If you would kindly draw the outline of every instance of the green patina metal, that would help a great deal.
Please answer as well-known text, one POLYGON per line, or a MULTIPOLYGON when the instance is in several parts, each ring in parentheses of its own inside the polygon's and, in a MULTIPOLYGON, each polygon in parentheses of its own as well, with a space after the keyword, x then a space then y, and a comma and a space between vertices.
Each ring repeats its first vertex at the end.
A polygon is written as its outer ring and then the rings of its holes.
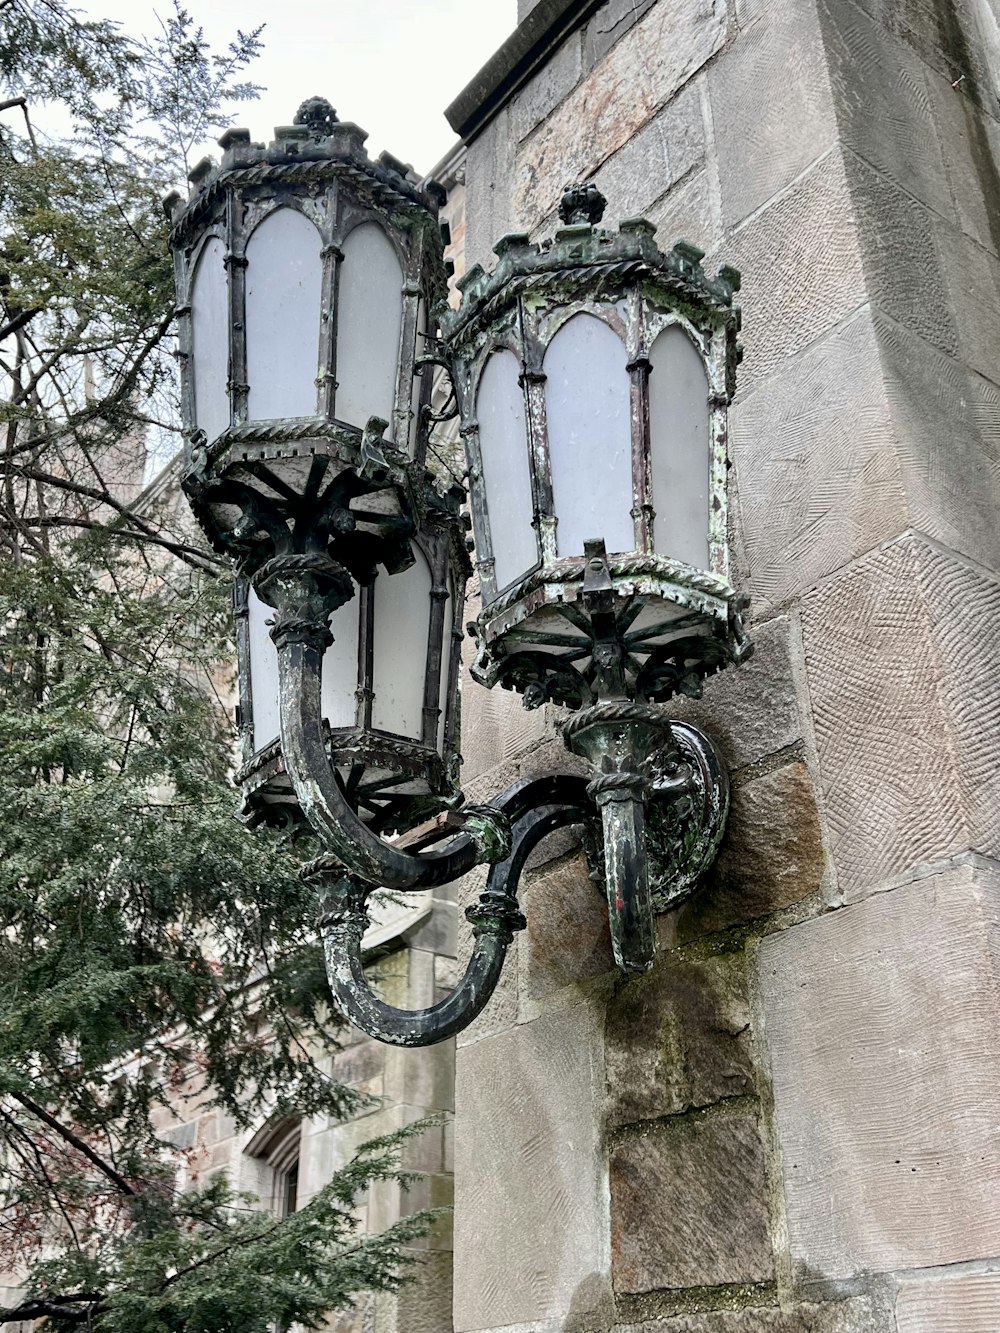
POLYGON ((606 890, 616 960, 626 971, 647 969, 654 953, 653 914, 688 897, 718 848, 728 808, 728 785, 716 747, 695 728, 677 726, 656 705, 677 694, 700 695, 703 679, 753 651, 742 622, 743 603, 729 583, 727 535, 727 408, 735 390, 740 312, 732 301, 741 279, 729 266, 710 278, 701 266, 703 251, 683 241, 664 254, 655 246, 653 224, 642 218, 625 219, 616 232, 598 227, 607 202, 591 182, 568 187, 559 206, 563 226, 539 245, 520 232, 500 239, 492 274, 475 265, 461 280, 461 307, 441 313, 442 330, 452 363, 469 467, 483 605, 472 631, 479 650, 471 672, 478 682, 517 690, 528 709, 552 702, 575 711, 562 728, 567 745, 588 759, 595 774, 587 790, 601 814, 601 836, 590 822, 590 863, 606 890), (567 320, 583 311, 605 322, 625 343, 631 403, 633 551, 608 557, 602 540, 590 541, 581 555, 558 557, 544 390, 546 349, 567 320), (709 444, 708 567, 704 570, 667 557, 654 549, 649 380, 652 343, 671 324, 682 327, 700 353, 708 379, 709 444), (537 565, 511 587, 497 585, 477 410, 480 381, 492 354, 512 350, 520 363, 538 553, 537 565))
POLYGON ((659 703, 677 693, 698 694, 704 677, 750 653, 739 602, 729 583, 726 541, 726 408, 735 388, 738 274, 704 275, 700 252, 683 242, 662 255, 647 221, 629 219, 614 233, 597 228, 604 201, 590 184, 568 190, 555 240, 535 247, 522 235, 502 239, 493 275, 474 268, 465 278, 459 311, 438 310, 446 351, 417 354, 419 303, 444 294, 434 186, 421 190, 394 158, 366 159, 361 130, 339 122, 325 101, 312 98, 266 150, 239 130, 224 137, 224 162, 195 168, 192 198, 183 210, 172 200, 187 443, 184 487, 211 542, 234 560, 244 742, 244 818, 311 827, 326 849, 307 869, 321 896, 328 975, 337 1003, 358 1026, 383 1041, 410 1046, 439 1041, 470 1023, 493 993, 513 932, 525 926, 515 892, 528 857, 545 834, 570 823, 589 821, 588 852, 607 895, 616 960, 627 971, 650 967, 655 943, 653 914, 684 899, 716 852, 728 806, 728 784, 717 749, 698 729, 671 721, 659 703), (435 850, 415 852, 381 837, 462 803, 456 784, 459 635, 453 632, 449 663, 441 661, 445 601, 462 597, 469 566, 459 488, 436 488, 425 470, 428 431, 445 413, 430 410, 430 371, 443 363, 450 368, 470 466, 470 487, 483 596, 475 679, 520 690, 528 707, 554 700, 574 711, 564 725, 566 743, 591 763, 590 781, 560 774, 516 783, 495 802, 416 836, 435 850), (631 409, 634 551, 608 557, 602 540, 589 541, 582 556, 558 559, 545 424, 543 356, 558 327, 580 310, 605 318, 627 343, 631 409), (276 207, 299 207, 323 236, 323 322, 315 415, 273 421, 249 421, 245 316, 247 238, 256 225, 276 207), (679 323, 702 353, 710 387, 711 428, 709 569, 695 569, 654 550, 649 458, 649 349, 659 331, 679 323), (377 888, 424 888, 453 881, 481 862, 492 864, 486 890, 468 913, 475 944, 463 979, 441 1003, 409 1014, 382 1003, 367 984, 362 949, 367 897, 377 888), (372 416, 362 429, 336 416, 336 280, 346 228, 377 218, 400 256, 404 275, 398 382, 391 422, 372 416), (521 359, 538 533, 539 564, 512 588, 496 587, 475 409, 476 387, 487 357, 498 346, 516 347, 521 359), (372 725, 372 589, 377 565, 390 576, 412 562, 414 546, 424 552, 433 581, 421 742, 384 735, 372 725), (231 421, 212 441, 197 429, 193 391, 190 283, 201 245, 215 235, 227 246, 231 421), (333 729, 324 720, 320 685, 331 614, 357 594, 362 614, 358 727, 333 729), (275 612, 281 741, 254 748, 248 625, 251 586, 275 612), (443 671, 447 703, 443 748, 436 743, 443 671), (419 374, 422 386, 415 414, 413 384, 419 374))
POLYGON ((392 574, 409 567, 419 546, 432 572, 434 601, 428 635, 426 705, 422 739, 415 743, 379 732, 371 725, 371 652, 360 692, 358 726, 326 730, 327 754, 340 771, 351 807, 377 830, 402 830, 458 803, 457 690, 460 632, 444 660, 445 601, 455 599, 457 626, 469 572, 459 488, 441 490, 427 473, 427 436, 432 423, 430 371, 422 372, 421 317, 447 290, 438 212, 443 192, 432 180, 420 186, 404 164, 386 153, 373 162, 364 151, 365 132, 341 121, 325 98, 310 98, 299 107, 293 126, 278 127, 271 145, 254 144, 245 129, 225 133, 221 164, 205 159, 192 171, 189 200, 173 194, 164 204, 172 225, 186 445, 183 485, 197 519, 215 549, 233 559, 238 578, 234 603, 240 661, 243 818, 298 827, 304 820, 278 741, 258 748, 254 736, 248 612, 250 586, 276 613, 272 636, 277 644, 296 634, 311 634, 322 647, 331 640, 327 625, 331 613, 358 594, 364 635, 371 636, 371 591, 378 568, 392 574), (247 365, 247 244, 255 229, 277 209, 297 209, 318 231, 322 271, 318 329, 315 414, 274 420, 250 419, 247 365), (403 280, 398 369, 391 421, 373 416, 361 427, 337 416, 338 301, 344 241, 355 227, 374 220, 399 259, 403 280), (199 257, 214 238, 224 245, 228 301, 229 425, 210 441, 198 427, 193 356, 192 288, 199 257), (440 678, 446 676, 444 742, 439 744, 440 678))
POLYGON ((619 621, 616 641, 627 664, 629 697, 661 701, 675 692, 698 693, 701 679, 752 651, 741 621, 743 605, 729 583, 727 534, 728 406, 735 389, 740 311, 732 300, 741 283, 737 271, 725 265, 713 279, 703 272, 700 249, 682 241, 665 254, 654 245, 654 225, 641 218, 625 219, 616 232, 597 228, 605 203, 593 184, 568 188, 561 209, 564 225, 552 240, 533 245, 526 234, 507 235, 494 247, 499 260, 491 274, 476 265, 459 282, 464 297, 458 310, 441 313, 442 330, 452 360, 469 462, 483 607, 475 630, 479 651, 471 674, 487 687, 498 683, 521 692, 528 708, 549 700, 576 709, 600 698, 589 651, 594 638, 580 604, 586 558, 557 558, 543 396, 545 351, 554 334, 577 312, 594 314, 624 336, 632 385, 634 551, 609 560, 619 621), (710 388, 710 438, 709 569, 697 569, 654 551, 648 406, 649 350, 657 335, 672 323, 683 326, 702 353, 710 388), (491 353, 503 348, 512 349, 521 361, 539 540, 539 564, 512 588, 497 588, 476 411, 479 382, 491 353), (671 645, 650 629, 628 630, 643 608, 660 600, 688 611, 671 645), (539 625, 543 608, 568 622, 562 629, 539 625))

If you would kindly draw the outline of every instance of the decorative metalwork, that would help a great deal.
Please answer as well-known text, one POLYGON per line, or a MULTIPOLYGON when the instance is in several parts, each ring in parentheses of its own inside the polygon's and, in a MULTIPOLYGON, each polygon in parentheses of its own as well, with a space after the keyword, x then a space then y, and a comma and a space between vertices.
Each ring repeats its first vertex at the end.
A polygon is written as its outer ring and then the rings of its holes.
POLYGON ((442 325, 451 358, 467 447, 483 606, 475 630, 480 651, 471 674, 484 685, 500 684, 523 693, 528 708, 549 701, 580 708, 594 698, 593 636, 580 603, 589 555, 560 553, 553 489, 545 365, 546 352, 567 321, 582 312, 601 321, 623 339, 631 392, 633 549, 606 558, 620 645, 625 652, 631 690, 637 698, 660 702, 677 693, 697 693, 700 680, 752 651, 741 621, 742 603, 729 583, 727 533, 727 406, 735 390, 740 314, 732 299, 740 284, 739 272, 725 265, 714 279, 704 274, 700 249, 681 241, 666 255, 655 247, 653 225, 640 217, 624 220, 616 233, 595 227, 605 202, 592 184, 567 188, 560 215, 573 221, 540 246, 521 233, 506 236, 494 247, 499 261, 490 275, 476 265, 461 279, 462 306, 443 315, 442 325), (705 516, 707 565, 695 566, 670 556, 654 538, 655 511, 651 488, 650 352, 660 334, 672 327, 683 329, 700 352, 707 380, 709 430, 705 516), (519 364, 537 543, 536 564, 510 586, 498 583, 477 405, 484 373, 497 351, 513 351, 519 364))
POLYGON ((275 610, 274 643, 312 636, 320 653, 330 642, 329 617, 351 600, 359 607, 361 645, 356 716, 348 724, 324 728, 326 748, 354 812, 380 832, 404 829, 457 802, 457 688, 462 601, 469 568, 458 488, 445 492, 431 482, 426 470, 432 374, 419 363, 431 308, 446 292, 438 219, 439 187, 421 184, 390 154, 371 162, 364 150, 365 131, 340 121, 326 99, 310 98, 298 108, 293 126, 278 127, 271 145, 253 144, 246 129, 226 132, 220 165, 205 160, 192 171, 190 198, 166 200, 175 264, 186 445, 183 485, 195 515, 215 549, 232 557, 238 578, 236 599, 245 820, 294 824, 301 815, 277 737, 256 735, 251 662, 251 614, 261 602, 275 610), (379 579, 408 570, 417 558, 432 571, 426 654, 426 707, 418 733, 399 734, 372 721, 372 611, 379 579), (346 271, 361 260, 350 249, 364 230, 377 232, 390 285, 398 292, 399 318, 384 356, 392 382, 368 411, 358 384, 343 403, 338 367, 357 328, 340 328, 346 271), (277 394, 282 415, 275 415, 271 343, 283 335, 253 310, 254 291, 267 293, 269 282, 279 290, 270 299, 278 316, 288 288, 300 303, 289 317, 296 338, 301 314, 315 320, 315 343, 303 342, 300 364, 280 367, 303 385, 298 395, 277 394), (297 259, 258 241, 268 227, 291 218, 313 252, 311 291, 297 259), (220 367, 214 379, 204 368, 214 356, 220 367))
MULTIPOLYGON (((671 720, 670 729, 675 750, 661 750, 647 760, 647 790, 644 826, 651 909, 658 914, 674 909, 689 899, 698 887, 702 876, 715 860, 724 833, 729 807, 729 783, 718 749, 700 730, 686 723, 671 720)), ((602 893, 606 892, 603 838, 600 821, 591 817, 584 821, 584 846, 592 876, 602 893)))
POLYGON ((570 184, 565 188, 559 207, 559 215, 564 225, 590 224, 595 226, 603 217, 607 201, 592 182, 578 184, 570 184))
MULTIPOLYGON (((526 925, 515 892, 528 855, 552 829, 582 820, 593 875, 606 892, 615 959, 628 972, 650 967, 655 949, 654 914, 685 900, 717 850, 728 808, 728 784, 718 751, 698 729, 671 721, 660 705, 675 694, 697 695, 705 677, 751 652, 729 576, 726 543, 726 407, 735 387, 738 273, 728 268, 708 279, 698 249, 680 242, 665 256, 654 246, 652 224, 631 218, 614 233, 597 229, 605 202, 592 183, 568 188, 560 210, 565 226, 539 248, 520 235, 502 239, 492 276, 475 267, 464 279, 461 309, 445 310, 437 186, 420 187, 395 158, 367 159, 358 127, 340 123, 328 102, 313 97, 266 150, 241 130, 225 135, 223 165, 199 164, 187 206, 169 201, 178 288, 187 447, 184 487, 211 542, 234 560, 244 760, 244 818, 317 833, 323 849, 304 872, 319 893, 328 972, 335 1000, 352 1022, 381 1040, 410 1047, 440 1040, 470 1023, 493 993, 513 933, 526 925), (434 411, 430 375, 448 368, 466 447, 483 607, 474 629, 479 645, 473 679, 518 690, 529 708, 552 702, 570 709, 563 738, 592 767, 590 780, 559 775, 517 783, 490 805, 460 809, 456 721, 461 612, 468 563, 461 487, 434 486, 425 468, 429 430, 454 414, 451 402, 434 411), (620 338, 627 384, 632 502, 627 549, 609 552, 598 534, 567 555, 560 550, 547 412, 545 354, 576 314, 589 314, 620 338), (368 988, 362 951, 367 899, 377 888, 416 889, 454 881, 481 862, 491 865, 486 891, 468 912, 475 942, 465 976, 445 1001, 410 1014, 387 1005, 368 988), (315 397, 296 366, 297 408, 257 420, 247 351, 249 294, 267 282, 250 244, 255 231, 283 207, 304 215, 320 233, 322 273, 315 397), (656 523, 650 372, 659 334, 680 327, 705 379, 704 533, 688 546, 705 554, 701 565, 666 549, 656 523), (400 317, 389 407, 361 376, 345 410, 338 344, 365 331, 338 327, 344 301, 340 274, 353 230, 374 221, 402 275, 400 317), (518 357, 514 415, 523 412, 533 555, 500 579, 483 468, 492 465, 477 410, 484 372, 498 349, 518 357), (421 710, 415 735, 375 725, 379 597, 402 587, 416 560, 429 570, 430 614, 421 647, 421 710), (355 705, 350 726, 330 719, 324 699, 324 663, 351 607, 358 606, 355 705), (222 408, 219 353, 206 351, 212 323, 195 310, 199 266, 212 243, 224 253, 226 370, 222 408), (260 603, 274 609, 268 640, 261 634, 260 603), (262 673, 262 642, 275 661, 272 683, 262 673), (257 722, 268 708, 274 740, 257 722), (445 341, 432 338, 432 307, 445 341), (273 692, 255 700, 255 681, 273 692), (204 408, 214 384, 216 412, 204 408)), ((258 346, 255 375, 269 377, 258 346)))

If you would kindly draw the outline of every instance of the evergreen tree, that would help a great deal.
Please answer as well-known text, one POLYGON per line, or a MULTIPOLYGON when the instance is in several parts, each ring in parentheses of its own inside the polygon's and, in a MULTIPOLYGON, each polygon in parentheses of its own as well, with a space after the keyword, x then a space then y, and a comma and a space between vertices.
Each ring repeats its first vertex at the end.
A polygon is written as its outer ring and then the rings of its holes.
POLYGON ((156 510, 140 498, 143 443, 150 433, 176 429, 175 375, 169 339, 173 291, 160 198, 181 178, 197 146, 229 124, 228 106, 256 95, 245 74, 260 45, 260 32, 243 33, 218 57, 179 4, 154 41, 136 42, 107 22, 84 20, 58 0, 0 0, 0 70, 8 91, 0 110, 0 899, 0 1265, 25 1274, 23 1303, 0 1313, 0 1323, 43 1316, 57 1329, 83 1324, 102 1333, 263 1329, 296 1321, 312 1327, 362 1289, 392 1289, 406 1274, 405 1244, 427 1225, 419 1216, 379 1238, 357 1237, 352 1204, 370 1182, 397 1176, 395 1140, 375 1142, 298 1213, 275 1220, 214 1177, 177 1193, 178 1154, 157 1131, 166 1107, 214 1104, 242 1125, 279 1115, 349 1112, 353 1098, 323 1071, 337 1037, 307 895, 290 852, 264 836, 251 837, 232 819, 232 730, 215 693, 230 659, 227 571, 196 538, 176 502, 156 510), (43 135, 37 111, 56 105, 73 126, 62 138, 43 135))

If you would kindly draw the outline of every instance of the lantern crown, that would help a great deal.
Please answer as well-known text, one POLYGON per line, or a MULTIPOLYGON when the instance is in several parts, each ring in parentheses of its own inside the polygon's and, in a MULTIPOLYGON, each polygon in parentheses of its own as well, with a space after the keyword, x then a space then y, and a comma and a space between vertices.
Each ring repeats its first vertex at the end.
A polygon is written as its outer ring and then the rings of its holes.
POLYGON ((410 167, 386 151, 372 161, 364 146, 369 134, 355 123, 340 121, 328 100, 316 96, 301 103, 290 125, 276 127, 271 143, 252 142, 248 128, 227 129, 218 142, 223 151, 220 162, 206 156, 188 173, 189 192, 186 200, 176 191, 165 197, 164 208, 172 227, 171 244, 175 244, 200 223, 229 186, 254 190, 276 185, 315 185, 329 182, 332 177, 345 174, 364 186, 374 201, 437 218, 440 192, 433 180, 422 183, 410 167))
POLYGON ((439 311, 442 332, 450 343, 474 336, 525 291, 537 299, 571 299, 584 291, 593 299, 633 282, 651 282, 696 320, 713 323, 731 333, 731 393, 735 391, 735 369, 743 354, 735 336, 741 325, 740 309, 733 299, 742 282, 738 269, 723 264, 713 278, 703 269, 704 250, 682 239, 664 253, 655 243, 655 223, 641 217, 622 218, 616 230, 596 226, 604 211, 604 199, 593 186, 571 186, 564 192, 559 210, 565 225, 537 244, 527 233, 507 233, 493 247, 498 261, 489 272, 476 263, 456 283, 463 297, 458 309, 439 311))

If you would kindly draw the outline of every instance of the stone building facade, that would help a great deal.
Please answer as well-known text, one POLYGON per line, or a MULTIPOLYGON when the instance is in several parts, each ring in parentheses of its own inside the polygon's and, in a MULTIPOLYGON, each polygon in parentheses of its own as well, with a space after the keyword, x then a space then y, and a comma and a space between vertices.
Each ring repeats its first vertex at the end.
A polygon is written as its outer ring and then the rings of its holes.
MULTIPOLYGON (((454 1320, 455 1333, 993 1333, 1000 1328, 1000 672, 1000 32, 992 0, 522 0, 518 30, 448 111, 466 146, 463 212, 465 263, 491 266, 493 244, 508 231, 550 234, 564 183, 592 178, 608 199, 606 225, 639 213, 655 222, 661 248, 682 237, 742 271, 745 357, 731 417, 731 544, 738 587, 750 595, 754 659, 707 683, 703 700, 675 707, 721 742, 732 772, 733 812, 721 856, 696 899, 659 922, 661 950, 653 972, 626 982, 612 970, 605 912, 571 839, 553 840, 523 887, 528 930, 517 939, 493 1002, 456 1044, 454 1320)), ((472 800, 491 797, 517 777, 569 766, 551 708, 525 714, 516 696, 466 686, 463 703, 463 782, 472 800)))
MULTIPOLYGON (((722 853, 695 899, 659 921, 660 953, 651 973, 626 981, 613 969, 606 911, 571 832, 552 836, 531 863, 520 894, 529 928, 514 940, 499 988, 483 1015, 453 1043, 405 1053, 350 1032, 331 1069, 374 1099, 352 1123, 267 1124, 245 1134, 213 1112, 164 1124, 198 1173, 221 1169, 275 1210, 308 1198, 363 1140, 433 1112, 448 1118, 408 1147, 413 1190, 382 1187, 360 1206, 365 1226, 378 1229, 405 1211, 454 1199, 454 1217, 428 1238, 421 1282, 398 1298, 372 1298, 336 1325, 340 1333, 989 1333, 1000 1331, 1000 87, 1000 24, 994 0, 520 0, 519 28, 448 111, 463 144, 444 164, 455 266, 489 265, 503 233, 551 234, 563 185, 592 178, 608 200, 607 225, 640 213, 655 222, 661 248, 682 237, 742 271, 745 357, 731 414, 731 547, 738 590, 749 594, 754 658, 708 682, 703 699, 672 707, 720 743, 731 771, 733 807, 722 853)), ((461 908, 482 890, 479 874, 376 923, 369 937, 371 966, 390 1002, 417 1008, 446 993, 470 944, 461 908)), ((525 713, 516 696, 466 683, 463 696, 463 785, 470 800, 488 800, 518 778, 572 767, 553 707, 525 713)))

